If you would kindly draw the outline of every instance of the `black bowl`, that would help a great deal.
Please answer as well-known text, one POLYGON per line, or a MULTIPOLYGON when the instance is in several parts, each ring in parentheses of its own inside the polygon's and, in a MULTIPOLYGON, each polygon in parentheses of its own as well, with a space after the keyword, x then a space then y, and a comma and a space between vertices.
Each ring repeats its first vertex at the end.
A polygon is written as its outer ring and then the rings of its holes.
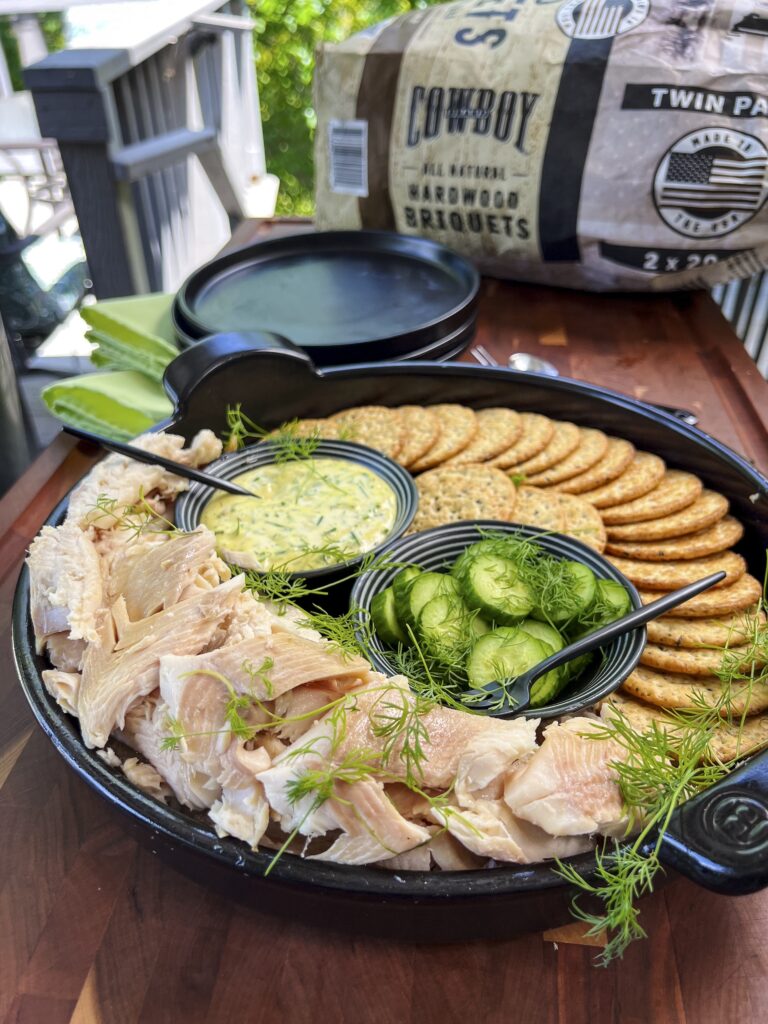
MULTIPOLYGON (((319 440, 312 456, 337 458, 357 463, 375 473, 390 486, 395 495, 397 505, 395 521, 385 540, 368 551, 342 562, 327 566, 288 574, 292 578, 310 579, 319 582, 326 582, 338 578, 359 564, 366 555, 377 552, 401 536, 413 520, 418 504, 418 494, 413 481, 407 470, 375 449, 354 442, 327 440, 319 440)), ((274 463, 280 448, 275 442, 263 441, 223 457, 206 467, 206 473, 230 480, 250 469, 274 463)), ((204 484, 194 483, 179 498, 175 507, 176 522, 182 529, 192 531, 199 525, 202 512, 209 500, 218 492, 204 484)))
MULTIPOLYGON (((544 533, 532 527, 501 521, 481 520, 449 524, 417 533, 388 544, 384 550, 397 562, 411 562, 428 571, 445 571, 465 549, 491 531, 535 540, 540 547, 554 556, 583 563, 589 567, 599 579, 608 579, 621 584, 628 592, 634 609, 640 608, 642 603, 635 586, 596 551, 576 539, 558 533, 544 533)), ((575 692, 566 691, 562 699, 544 706, 524 711, 523 716, 531 718, 552 718, 586 709, 616 689, 630 674, 638 662, 646 641, 646 628, 641 627, 613 640, 604 651, 603 657, 585 677, 581 679, 575 692)), ((351 596, 351 605, 360 609, 358 635, 362 640, 366 634, 362 626, 374 597, 391 585, 399 570, 394 568, 364 574, 355 582, 351 596)), ((370 658, 377 669, 388 674, 394 674, 398 671, 391 661, 389 650, 375 634, 369 645, 370 658)))

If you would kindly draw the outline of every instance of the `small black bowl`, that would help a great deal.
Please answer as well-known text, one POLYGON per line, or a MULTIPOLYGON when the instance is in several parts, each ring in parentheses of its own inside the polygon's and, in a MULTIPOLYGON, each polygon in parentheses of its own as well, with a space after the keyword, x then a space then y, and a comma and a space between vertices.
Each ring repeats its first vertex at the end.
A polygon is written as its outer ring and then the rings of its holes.
MULTIPOLYGON (((491 532, 515 535, 534 541, 547 552, 557 557, 580 562, 588 566, 598 578, 616 581, 628 590, 633 609, 640 608, 642 603, 635 587, 599 553, 576 539, 558 533, 544 533, 532 527, 501 521, 481 520, 449 524, 417 533, 388 544, 385 549, 396 563, 412 563, 430 571, 446 570, 465 549, 491 532)), ((646 628, 640 627, 612 641, 591 675, 580 680, 576 692, 565 691, 564 698, 547 705, 522 712, 525 717, 546 719, 584 710, 615 690, 637 665, 646 641, 646 628)), ((351 595, 351 606, 360 608, 358 636, 363 639, 362 619, 369 612, 372 599, 391 584, 399 569, 393 568, 364 574, 355 582, 351 595)), ((397 671, 388 658, 388 651, 375 634, 368 644, 370 659, 376 668, 390 676, 397 671)))
MULTIPOLYGON (((391 487, 396 499, 396 519, 386 539, 370 550, 340 563, 288 574, 290 578, 307 579, 323 583, 339 577, 360 563, 367 554, 378 552, 401 537, 412 521, 418 504, 418 495, 413 481, 407 470, 378 451, 363 445, 347 441, 319 440, 311 457, 331 457, 355 462, 374 472, 391 487)), ((248 470, 276 462, 279 446, 269 441, 263 441, 221 458, 206 467, 206 473, 231 480, 248 470)), ((178 499, 175 509, 176 525, 190 532, 199 525, 202 512, 209 500, 219 492, 205 485, 194 483, 178 499)))

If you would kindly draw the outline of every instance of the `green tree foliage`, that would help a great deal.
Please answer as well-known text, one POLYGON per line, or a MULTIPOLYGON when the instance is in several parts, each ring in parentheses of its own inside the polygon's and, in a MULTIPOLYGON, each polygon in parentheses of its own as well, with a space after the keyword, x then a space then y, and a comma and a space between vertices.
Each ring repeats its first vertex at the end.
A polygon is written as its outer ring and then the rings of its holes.
POLYGON ((312 81, 315 49, 321 41, 339 41, 368 26, 413 9, 429 6, 434 0, 296 0, 248 0, 256 25, 254 40, 268 169, 280 177, 278 212, 285 214, 309 214, 314 208, 314 182, 312 144, 315 116, 312 104, 312 81))
MULTIPOLYGON (((15 90, 23 90, 24 86, 17 42, 12 31, 11 16, 0 16, 0 46, 4 51, 12 83, 15 90)), ((62 48, 64 44, 62 15, 56 13, 46 13, 38 16, 49 53, 62 48)))

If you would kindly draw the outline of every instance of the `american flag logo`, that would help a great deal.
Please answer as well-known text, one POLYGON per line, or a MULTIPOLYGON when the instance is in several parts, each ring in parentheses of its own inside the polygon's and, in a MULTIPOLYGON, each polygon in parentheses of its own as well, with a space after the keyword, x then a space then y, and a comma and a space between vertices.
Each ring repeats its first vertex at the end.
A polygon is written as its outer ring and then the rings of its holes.
POLYGON ((580 39, 603 38, 618 34, 622 20, 632 9, 632 3, 627 0, 586 0, 574 10, 573 16, 576 27, 575 37, 580 39))
POLYGON ((705 150, 694 153, 673 153, 669 155, 667 167, 658 196, 659 206, 701 211, 703 215, 725 209, 752 212, 758 209, 762 203, 768 163, 768 156, 742 158, 732 151, 722 149, 716 150, 705 150))

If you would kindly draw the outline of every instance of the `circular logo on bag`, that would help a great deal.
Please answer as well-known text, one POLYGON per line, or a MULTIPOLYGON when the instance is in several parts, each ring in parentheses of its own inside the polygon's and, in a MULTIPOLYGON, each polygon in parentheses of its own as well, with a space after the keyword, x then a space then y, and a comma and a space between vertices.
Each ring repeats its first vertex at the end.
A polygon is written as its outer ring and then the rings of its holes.
POLYGON ((604 39, 624 34, 635 28, 645 20, 650 8, 649 0, 568 0, 557 12, 555 16, 558 25, 565 34, 574 39, 604 39))
POLYGON ((658 213, 668 226, 679 234, 692 238, 712 238, 729 234, 756 215, 768 196, 768 151, 763 143, 755 137, 733 129, 710 127, 691 132, 674 143, 663 156, 656 171, 653 184, 653 198, 658 213))

